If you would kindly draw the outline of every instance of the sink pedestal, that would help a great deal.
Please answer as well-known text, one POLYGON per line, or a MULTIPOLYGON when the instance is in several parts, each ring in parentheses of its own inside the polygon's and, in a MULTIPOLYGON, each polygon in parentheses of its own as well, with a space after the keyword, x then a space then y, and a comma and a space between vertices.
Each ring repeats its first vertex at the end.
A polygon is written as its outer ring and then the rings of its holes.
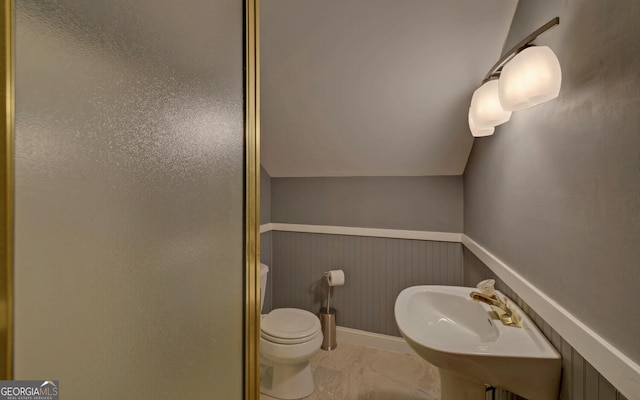
POLYGON ((486 386, 481 383, 468 380, 458 375, 454 374, 442 369, 439 369, 441 384, 441 400, 484 400, 486 395, 486 386))

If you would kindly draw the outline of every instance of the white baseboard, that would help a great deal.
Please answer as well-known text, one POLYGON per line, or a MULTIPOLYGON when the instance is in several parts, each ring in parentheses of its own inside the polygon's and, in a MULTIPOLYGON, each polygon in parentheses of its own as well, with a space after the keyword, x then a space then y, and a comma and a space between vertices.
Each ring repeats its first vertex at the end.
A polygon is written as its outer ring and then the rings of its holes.
POLYGON ((336 339, 339 347, 340 342, 350 343, 397 353, 410 354, 416 354, 412 348, 407 344, 403 338, 392 336, 368 332, 350 328, 337 326, 336 329, 336 339))

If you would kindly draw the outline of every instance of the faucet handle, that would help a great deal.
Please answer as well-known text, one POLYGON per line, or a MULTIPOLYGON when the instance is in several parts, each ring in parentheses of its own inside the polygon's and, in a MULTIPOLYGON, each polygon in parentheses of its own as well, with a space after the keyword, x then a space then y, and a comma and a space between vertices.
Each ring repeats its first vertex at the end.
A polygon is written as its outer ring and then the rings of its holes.
POLYGON ((489 279, 479 282, 476 286, 481 292, 481 293, 489 297, 497 297, 495 291, 494 284, 495 286, 495 280, 493 279, 489 279))

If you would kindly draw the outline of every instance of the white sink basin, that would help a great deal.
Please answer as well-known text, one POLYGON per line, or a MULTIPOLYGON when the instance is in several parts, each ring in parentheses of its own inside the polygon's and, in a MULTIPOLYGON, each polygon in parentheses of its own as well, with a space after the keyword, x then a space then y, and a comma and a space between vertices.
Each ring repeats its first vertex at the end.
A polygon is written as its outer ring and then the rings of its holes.
MULTIPOLYGON (((561 371, 561 356, 526 315, 510 300, 509 306, 523 318, 523 328, 503 325, 486 304, 473 301, 469 295, 476 288, 425 285, 410 287, 400 292, 395 304, 395 315, 398 326, 407 343, 423 358, 440 369, 442 385, 442 400, 479 400, 485 398, 485 384, 503 388, 530 400, 554 400, 558 399, 561 371)), ((501 299, 505 296, 497 292, 501 299)))

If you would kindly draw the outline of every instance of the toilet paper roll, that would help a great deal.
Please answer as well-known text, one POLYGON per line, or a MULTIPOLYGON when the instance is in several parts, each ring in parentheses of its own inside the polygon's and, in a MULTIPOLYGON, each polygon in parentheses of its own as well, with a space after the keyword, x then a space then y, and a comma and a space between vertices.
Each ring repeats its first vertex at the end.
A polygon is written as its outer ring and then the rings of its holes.
POLYGON ((327 279, 329 286, 339 286, 344 285, 345 281, 345 276, 343 271, 341 270, 331 270, 329 271, 324 273, 324 274, 327 279))

